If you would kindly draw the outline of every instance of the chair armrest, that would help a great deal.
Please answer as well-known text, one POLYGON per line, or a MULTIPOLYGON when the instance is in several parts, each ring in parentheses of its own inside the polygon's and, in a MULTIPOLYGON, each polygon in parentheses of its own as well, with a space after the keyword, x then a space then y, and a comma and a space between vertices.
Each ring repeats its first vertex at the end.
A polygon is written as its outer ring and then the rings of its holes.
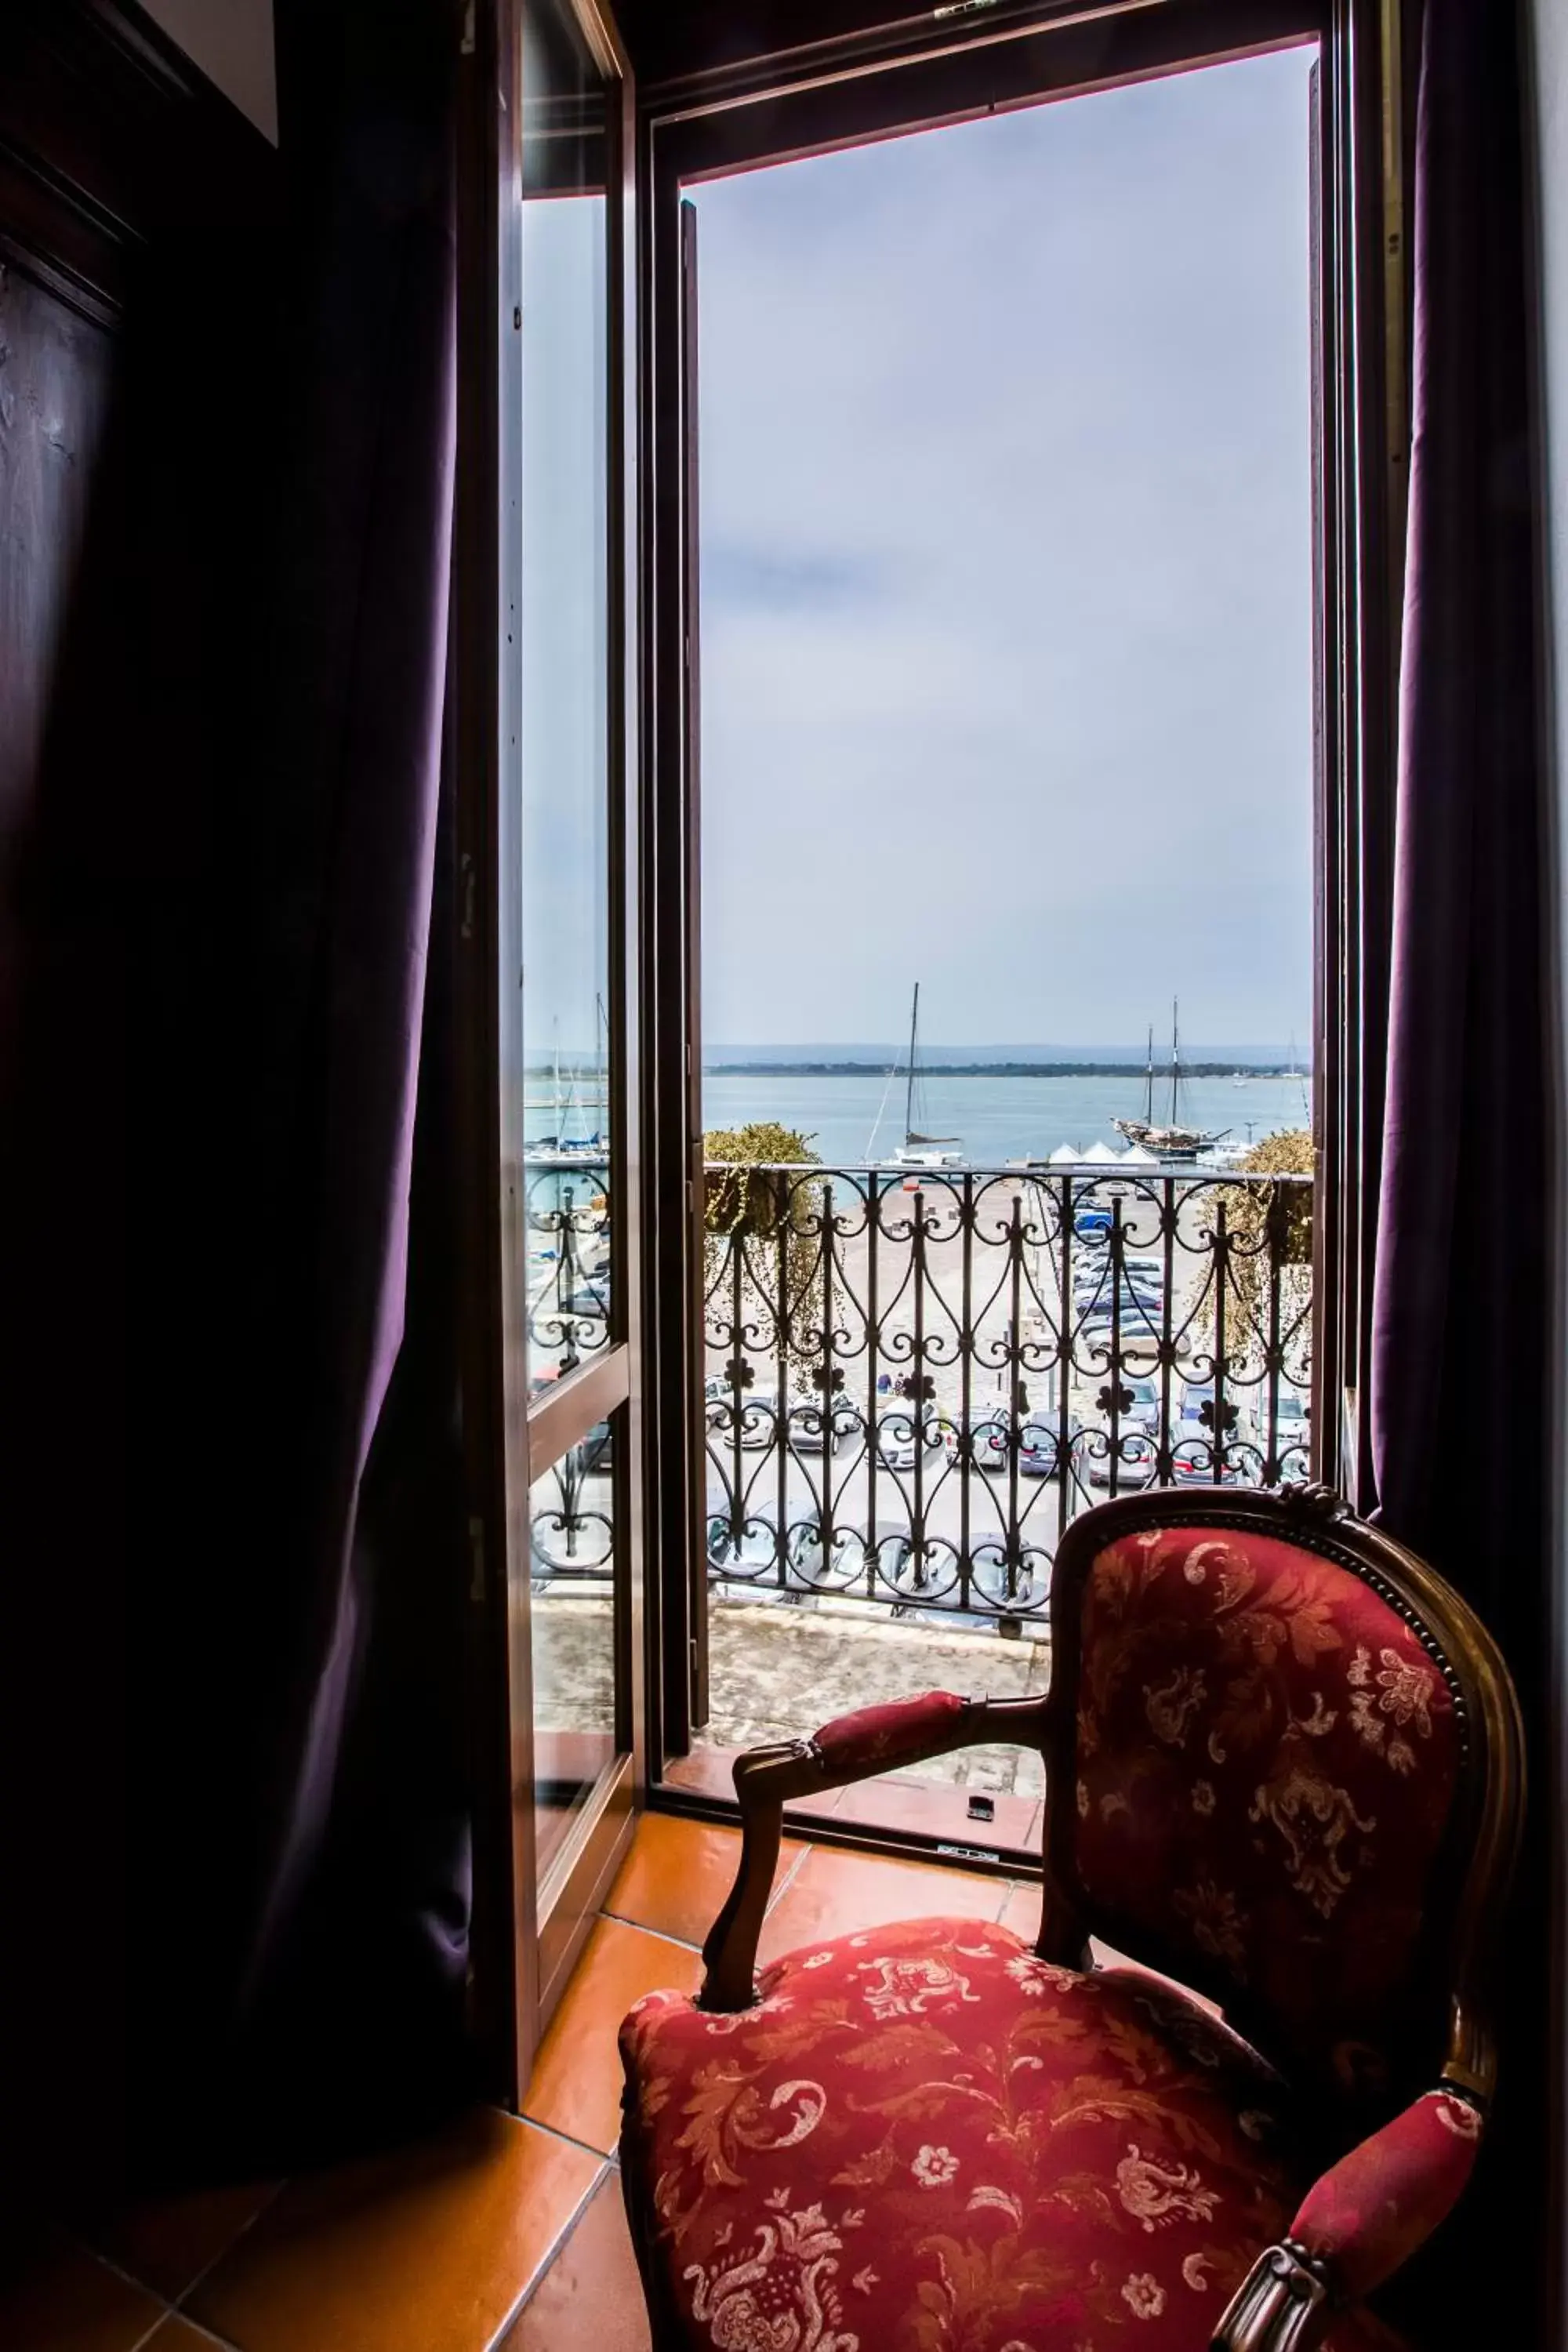
POLYGON ((1223 2315, 1212 2341, 1215 2352, 1306 2352, 1321 2338, 1335 2307, 1370 2294, 1388 2279, 1433 2232, 1458 2200, 1473 2168, 1484 2122, 1479 2107, 1447 2087, 1427 2093, 1331 2167, 1310 2189, 1281 2244, 1265 2250, 1223 2315))
POLYGON ((934 1689, 914 1698, 867 1707, 834 1719, 817 1730, 811 1742, 831 1772, 867 1778, 903 1763, 942 1753, 951 1744, 949 1734, 963 1730, 968 1709, 984 1702, 934 1689))
POLYGON ((753 2005, 755 1957, 778 1858, 784 1804, 967 1746, 1000 1741, 1044 1747, 1048 1701, 1041 1696, 996 1701, 933 1690, 912 1699, 868 1707, 835 1719, 806 1739, 750 1750, 735 1759, 734 1782, 742 1818, 742 1853, 734 1885, 702 1949, 706 1972, 698 2005, 710 2011, 732 2011, 753 2005))

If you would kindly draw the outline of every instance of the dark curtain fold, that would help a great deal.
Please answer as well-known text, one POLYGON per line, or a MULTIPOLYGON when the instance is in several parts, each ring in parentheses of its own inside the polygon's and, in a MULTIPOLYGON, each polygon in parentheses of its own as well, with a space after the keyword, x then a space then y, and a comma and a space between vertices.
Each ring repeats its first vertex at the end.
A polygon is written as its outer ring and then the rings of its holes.
MULTIPOLYGON (((1388 1078, 1373 1328, 1370 1416, 1381 1518, 1463 1591, 1501 1643, 1521 1690, 1537 1774, 1534 1819, 1510 1942, 1499 2130, 1464 2228, 1472 2243, 1520 2239, 1527 2216, 1543 2232, 1541 2039, 1545 2024, 1541 1810, 1554 1801, 1542 1740, 1548 1626, 1546 1399, 1550 1186, 1545 993, 1549 960, 1539 723, 1528 260, 1520 47, 1514 9, 1486 0, 1426 0, 1422 16, 1414 175, 1414 413, 1400 704, 1388 1078)), ((1444 2293, 1466 2295, 1465 2265, 1448 2265, 1444 2293)))
POLYGON ((15 952, 0 1087, 0 1422, 6 1447, 0 1711, 8 1918, 0 2013, 1 2135, 33 2173, 167 2179, 297 2163, 419 2120, 463 2092, 469 1857, 462 1692, 465 1594, 452 1165, 451 812, 442 752, 454 455, 453 100, 461 13, 447 0, 279 0, 284 186, 278 215, 239 235, 192 215, 148 247, 117 352, 113 404, 62 641, 32 829, 4 884, 15 952))
POLYGON ((253 915, 246 958, 259 1045, 248 1142, 263 1181, 253 1300, 267 1383, 255 1406, 273 1468, 261 1559, 279 1603, 250 1666, 250 1873, 238 1909, 237 2051, 258 2113, 286 2139, 308 2117, 328 2137, 414 2113, 454 2074, 460 2051, 468 1907, 468 1846, 460 1716, 463 1556, 456 1370, 448 910, 450 805, 440 794, 455 427, 453 89, 458 20, 444 0, 340 0, 280 20, 281 56, 299 63, 297 312, 288 347, 301 394, 283 434, 276 513, 264 556, 272 595, 254 682, 253 915))
POLYGON ((461 2087, 468 1900, 468 1822, 461 1717, 464 1554, 457 1362, 451 1079, 450 801, 440 790, 455 434, 453 99, 458 19, 445 0, 336 0, 279 12, 279 50, 293 194, 279 315, 279 431, 258 541, 254 655, 243 686, 241 1026, 253 1049, 237 1123, 247 1181, 243 1463, 252 1496, 230 1495, 243 1601, 216 1614, 235 1728, 208 1725, 228 1764, 230 1867, 202 2038, 174 2033, 190 2099, 180 2126, 195 2145, 232 2146, 236 2161, 296 2161, 416 2120, 461 2087))

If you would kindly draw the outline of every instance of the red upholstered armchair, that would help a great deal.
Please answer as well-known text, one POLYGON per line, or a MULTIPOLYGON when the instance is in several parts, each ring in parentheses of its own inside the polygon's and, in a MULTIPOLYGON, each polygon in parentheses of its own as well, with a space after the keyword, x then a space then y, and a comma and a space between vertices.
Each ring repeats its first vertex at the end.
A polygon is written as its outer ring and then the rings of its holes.
POLYGON ((1523 1804, 1518 1711, 1507 1673, 1485 1630, 1434 1572, 1315 1487, 1268 1495, 1194 1489, 1118 1499, 1083 1516, 1063 1538, 1052 1583, 1053 1685, 1047 1698, 993 1702, 938 1693, 846 1718, 797 1743, 752 1751, 735 1766, 745 1841, 738 1881, 709 1939, 701 1995, 651 1994, 625 2021, 623 2180, 658 2347, 766 2352, 1297 2352, 1398 2342, 1363 2302, 1437 2226, 1463 2190, 1483 2132, 1494 2071, 1487 1976, 1523 1804), (1043 1922, 1033 1952, 1003 1927, 946 1917, 833 1938, 752 1973, 786 1801, 999 1737, 1039 1746, 1047 1769, 1043 1922), (1129 1960, 1095 1966, 1091 1934, 1129 1960))

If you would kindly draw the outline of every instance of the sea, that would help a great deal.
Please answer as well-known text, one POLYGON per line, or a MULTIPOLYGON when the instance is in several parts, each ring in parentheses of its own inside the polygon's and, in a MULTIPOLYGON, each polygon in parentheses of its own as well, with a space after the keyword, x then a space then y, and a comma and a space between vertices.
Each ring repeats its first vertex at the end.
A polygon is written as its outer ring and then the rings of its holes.
MULTIPOLYGON (((1143 1074, 1131 1068, 1125 1075, 1067 1076, 921 1075, 915 1117, 924 1133, 958 1139, 948 1147, 975 1167, 999 1167, 1016 1159, 1044 1159, 1064 1143, 1082 1152, 1097 1142, 1120 1150, 1126 1142, 1111 1124, 1114 1118, 1143 1116, 1143 1074)), ((887 1158, 902 1140, 905 1093, 904 1077, 870 1073, 708 1072, 703 1075, 704 1129, 728 1129, 771 1119, 806 1136, 826 1166, 853 1166, 887 1158)), ((1228 1077, 1184 1079, 1180 1110, 1182 1121, 1249 1145, 1274 1132, 1310 1125, 1310 1081, 1303 1077, 1253 1076, 1239 1085, 1228 1077)), ((1155 1085, 1155 1117, 1168 1111, 1168 1089, 1155 1085)))

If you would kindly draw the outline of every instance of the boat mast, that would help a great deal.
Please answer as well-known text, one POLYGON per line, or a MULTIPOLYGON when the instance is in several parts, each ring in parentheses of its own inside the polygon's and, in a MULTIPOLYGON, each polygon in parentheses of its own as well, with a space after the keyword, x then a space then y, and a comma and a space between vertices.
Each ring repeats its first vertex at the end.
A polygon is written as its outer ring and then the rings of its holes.
POLYGON ((1177 1001, 1173 999, 1173 1043, 1172 1046, 1170 1125, 1173 1128, 1177 1122, 1179 1070, 1178 1066, 1178 1009, 1177 1001))
POLYGON ((1154 1070, 1152 1056, 1152 1025, 1151 1023, 1148 1033, 1146 1065, 1146 1101, 1145 1124, 1152 1127, 1153 1123, 1153 1101, 1154 1070))
POLYGON ((906 1096, 906 1120, 905 1138, 906 1147, 911 1144, 914 1139, 912 1118, 919 992, 920 982, 914 983, 911 1011, 911 1018, 906 1096))

